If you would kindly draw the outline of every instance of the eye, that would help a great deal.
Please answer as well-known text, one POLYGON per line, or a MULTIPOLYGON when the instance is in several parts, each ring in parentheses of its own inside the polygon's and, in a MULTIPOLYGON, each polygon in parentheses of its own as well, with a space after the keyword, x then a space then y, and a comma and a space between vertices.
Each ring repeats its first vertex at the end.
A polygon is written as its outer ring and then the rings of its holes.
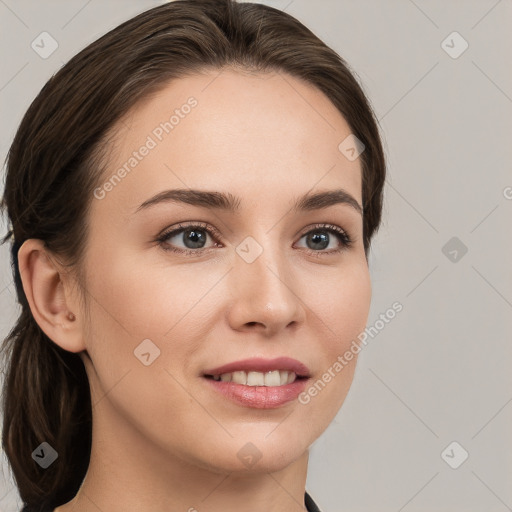
POLYGON ((336 225, 324 224, 318 224, 301 236, 301 241, 304 237, 307 245, 306 249, 310 254, 317 253, 314 255, 337 253, 350 247, 353 242, 352 238, 342 229, 336 225), (329 248, 330 245, 330 250, 324 250, 329 248))
POLYGON ((211 227, 202 223, 192 223, 187 225, 181 224, 169 231, 164 232, 157 240, 164 249, 180 253, 198 255, 209 249, 220 245, 216 241, 219 237, 216 231, 211 227), (215 242, 212 247, 205 247, 207 243, 208 238, 212 238, 215 242))
MULTIPOLYGON (((171 251, 183 254, 198 256, 213 248, 222 246, 218 241, 221 238, 219 233, 212 227, 206 224, 197 222, 188 224, 179 224, 161 235, 156 240, 164 250, 171 251), (213 239, 213 244, 207 247, 208 238, 213 239)), ((350 247, 353 243, 352 238, 342 229, 338 226, 329 224, 316 224, 300 237, 301 241, 304 237, 307 245, 305 248, 307 252, 316 256, 338 253, 350 247)))

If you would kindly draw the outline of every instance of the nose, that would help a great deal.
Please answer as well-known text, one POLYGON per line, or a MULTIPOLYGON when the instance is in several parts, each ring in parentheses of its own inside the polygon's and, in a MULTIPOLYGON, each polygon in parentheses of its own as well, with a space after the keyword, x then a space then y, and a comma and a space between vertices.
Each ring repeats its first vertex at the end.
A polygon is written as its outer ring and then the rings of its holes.
POLYGON ((235 261, 233 270, 229 274, 229 280, 231 302, 228 308, 228 322, 234 330, 252 332, 257 331, 267 337, 273 336, 286 328, 295 328, 304 321, 305 316, 304 303, 297 288, 297 278, 285 256, 277 247, 272 249, 265 247, 263 251, 255 260, 250 263, 235 253, 235 261))

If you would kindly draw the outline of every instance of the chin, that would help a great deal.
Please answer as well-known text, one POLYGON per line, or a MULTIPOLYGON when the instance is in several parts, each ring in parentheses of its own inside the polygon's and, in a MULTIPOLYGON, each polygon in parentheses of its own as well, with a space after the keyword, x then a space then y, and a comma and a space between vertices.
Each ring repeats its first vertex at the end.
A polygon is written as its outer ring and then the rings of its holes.
POLYGON ((306 439, 303 432, 297 431, 296 435, 290 436, 289 428, 285 431, 286 426, 282 425, 277 427, 277 429, 282 427, 284 434, 278 435, 274 432, 269 435, 270 429, 265 430, 265 434, 251 435, 248 431, 242 436, 237 436, 226 443, 217 442, 213 444, 216 448, 211 449, 206 463, 210 470, 221 473, 228 473, 253 474, 275 472, 282 470, 302 457, 308 449, 311 442, 315 440, 306 439))

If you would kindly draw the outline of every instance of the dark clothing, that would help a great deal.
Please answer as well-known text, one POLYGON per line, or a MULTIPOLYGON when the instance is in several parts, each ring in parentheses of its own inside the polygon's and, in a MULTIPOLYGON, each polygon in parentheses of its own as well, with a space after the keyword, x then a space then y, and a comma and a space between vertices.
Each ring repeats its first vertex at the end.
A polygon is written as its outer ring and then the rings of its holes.
MULTIPOLYGON (((306 490, 305 497, 305 504, 307 512, 321 512, 320 510, 306 490)), ((53 512, 54 508, 50 507, 38 506, 31 506, 25 505, 21 512, 53 512)))
POLYGON ((306 490, 305 497, 305 502, 306 508, 308 512, 321 512, 320 510, 309 494, 308 494, 306 490))

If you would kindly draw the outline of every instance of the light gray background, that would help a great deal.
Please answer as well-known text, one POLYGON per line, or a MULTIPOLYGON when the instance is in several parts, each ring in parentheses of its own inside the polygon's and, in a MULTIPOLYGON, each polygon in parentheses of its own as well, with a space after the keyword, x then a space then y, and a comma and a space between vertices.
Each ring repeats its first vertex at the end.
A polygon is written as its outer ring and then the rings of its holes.
MULTIPOLYGON (((383 226, 374 242, 370 260, 374 291, 369 326, 397 300, 404 308, 361 352, 353 386, 336 420, 312 447, 307 487, 324 512, 442 512, 504 512, 512 509, 512 342, 512 239, 511 235, 512 201, 511 145, 512 125, 512 4, 511 0, 433 1, 420 0, 354 1, 271 0, 264 2, 296 16, 345 58, 360 78, 381 123, 389 168, 383 226), (454 440, 470 454, 468 460, 453 470, 440 455, 454 440), (469 249, 466 254, 443 254, 442 247, 454 236, 469 249), (455 60, 442 48, 448 45, 456 52, 462 45, 457 39, 444 40, 456 30, 470 46, 455 60)), ((150 0, 81 0, 55 1, 0 0, 1 90, 1 157, 3 161, 21 116, 47 79, 68 59, 93 40, 126 19, 161 2, 150 0), (57 40, 59 48, 46 60, 32 50, 30 43, 45 30, 57 40)), ((7 245, 0 248, 0 335, 6 335, 16 316, 7 245)), ((19 510, 19 499, 3 455, 3 476, 0 486, 0 512, 19 510)), ((457 447, 446 459, 456 463, 463 451, 457 447)))

